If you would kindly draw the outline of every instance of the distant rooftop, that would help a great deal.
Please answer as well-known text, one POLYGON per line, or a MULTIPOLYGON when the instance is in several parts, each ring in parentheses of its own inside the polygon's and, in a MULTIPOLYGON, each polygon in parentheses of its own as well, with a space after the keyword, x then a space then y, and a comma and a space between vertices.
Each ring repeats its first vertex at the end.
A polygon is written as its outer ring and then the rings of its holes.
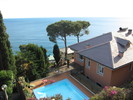
MULTIPOLYGON (((67 54, 71 54, 75 52, 69 48, 67 48, 67 54)), ((60 48, 60 52, 65 53, 65 48, 60 48)))
POLYGON ((96 37, 79 43, 69 46, 71 49, 76 51, 81 55, 85 56, 86 57, 102 64, 112 69, 114 69, 122 66, 133 61, 133 34, 131 29, 125 28, 120 28, 119 31, 115 32, 110 32, 96 37))
POLYGON ((48 57, 49 61, 54 61, 54 59, 53 55, 51 55, 48 57))

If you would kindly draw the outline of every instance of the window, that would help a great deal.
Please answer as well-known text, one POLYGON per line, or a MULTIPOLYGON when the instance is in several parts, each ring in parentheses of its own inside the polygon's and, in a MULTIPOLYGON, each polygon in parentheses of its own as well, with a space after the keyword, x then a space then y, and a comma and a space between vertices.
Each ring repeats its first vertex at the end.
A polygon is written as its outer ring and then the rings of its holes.
POLYGON ((97 68, 97 72, 98 74, 103 76, 104 72, 104 66, 100 64, 98 64, 97 68))
POLYGON ((79 60, 81 61, 85 60, 84 59, 82 55, 79 55, 79 60))
POLYGON ((81 55, 79 55, 81 60, 83 60, 83 56, 81 55))
POLYGON ((129 71, 132 71, 133 69, 133 63, 131 63, 129 69, 129 71))
POLYGON ((90 60, 88 59, 86 59, 86 68, 90 68, 90 60))

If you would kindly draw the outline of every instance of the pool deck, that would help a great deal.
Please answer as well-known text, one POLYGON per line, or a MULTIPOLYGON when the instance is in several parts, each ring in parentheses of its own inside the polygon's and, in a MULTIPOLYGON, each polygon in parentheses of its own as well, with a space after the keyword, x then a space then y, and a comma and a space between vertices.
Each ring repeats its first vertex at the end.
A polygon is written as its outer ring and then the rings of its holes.
POLYGON ((58 74, 53 76, 44 78, 42 79, 31 82, 30 85, 34 85, 36 87, 31 88, 31 93, 33 88, 34 89, 50 84, 52 84, 52 83, 48 81, 49 82, 43 83, 42 81, 43 79, 46 80, 55 80, 55 82, 62 80, 67 78, 68 79, 77 87, 85 94, 89 97, 93 96, 94 95, 83 86, 78 82, 71 77, 70 75, 70 71, 66 71, 68 72, 60 73, 58 74))

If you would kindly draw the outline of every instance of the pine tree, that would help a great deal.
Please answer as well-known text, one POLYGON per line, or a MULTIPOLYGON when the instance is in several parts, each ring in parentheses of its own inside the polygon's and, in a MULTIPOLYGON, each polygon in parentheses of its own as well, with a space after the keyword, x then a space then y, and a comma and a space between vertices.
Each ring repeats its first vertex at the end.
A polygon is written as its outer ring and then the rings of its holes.
POLYGON ((1 12, 0 13, 0 70, 13 70, 11 71, 16 72, 15 61, 14 56, 11 49, 10 41, 8 39, 9 37, 7 33, 6 32, 6 28, 4 24, 3 18, 1 12))

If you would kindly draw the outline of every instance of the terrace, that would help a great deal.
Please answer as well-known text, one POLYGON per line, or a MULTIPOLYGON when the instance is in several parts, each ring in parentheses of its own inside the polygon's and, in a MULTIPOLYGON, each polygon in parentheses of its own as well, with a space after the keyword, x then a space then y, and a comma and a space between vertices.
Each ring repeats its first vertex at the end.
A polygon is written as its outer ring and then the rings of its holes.
POLYGON ((95 84, 94 82, 87 78, 82 74, 82 70, 80 66, 73 64, 75 63, 70 63, 70 65, 68 69, 67 65, 63 65, 65 66, 60 67, 59 72, 58 71, 54 71, 50 73, 49 72, 49 76, 45 78, 34 81, 29 84, 35 87, 33 87, 28 90, 32 93, 33 92, 32 90, 46 85, 51 84, 53 83, 49 81, 45 82, 42 82, 42 80, 55 80, 55 82, 65 79, 68 79, 69 80, 78 88, 85 94, 89 97, 93 96, 94 94, 99 92, 102 88, 95 84))

